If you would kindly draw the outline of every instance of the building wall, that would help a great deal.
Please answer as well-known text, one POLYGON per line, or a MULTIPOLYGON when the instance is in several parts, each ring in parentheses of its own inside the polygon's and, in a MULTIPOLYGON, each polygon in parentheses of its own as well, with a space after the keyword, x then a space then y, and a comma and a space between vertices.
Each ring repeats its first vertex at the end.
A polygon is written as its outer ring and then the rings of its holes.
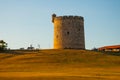
POLYGON ((99 51, 109 51, 116 52, 120 52, 120 45, 113 45, 109 46, 106 46, 98 48, 99 51))
POLYGON ((79 16, 59 16, 57 17, 54 13, 52 16, 52 21, 54 24, 54 49, 85 49, 85 45, 84 32, 84 21, 83 17, 79 16))

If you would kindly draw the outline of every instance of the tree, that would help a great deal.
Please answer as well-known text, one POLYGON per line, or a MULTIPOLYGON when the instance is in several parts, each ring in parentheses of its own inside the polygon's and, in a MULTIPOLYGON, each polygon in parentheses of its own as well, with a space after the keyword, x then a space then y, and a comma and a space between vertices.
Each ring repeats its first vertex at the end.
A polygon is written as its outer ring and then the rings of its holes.
POLYGON ((91 50, 96 51, 97 51, 99 50, 95 47, 91 50))
POLYGON ((0 41, 0 51, 2 51, 6 49, 7 47, 7 43, 5 41, 1 40, 0 41))

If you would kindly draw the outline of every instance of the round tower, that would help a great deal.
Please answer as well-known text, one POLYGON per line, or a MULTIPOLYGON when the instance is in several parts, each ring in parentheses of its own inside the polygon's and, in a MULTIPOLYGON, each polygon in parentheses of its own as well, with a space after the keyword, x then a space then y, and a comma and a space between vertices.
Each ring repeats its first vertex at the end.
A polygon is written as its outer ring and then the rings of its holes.
POLYGON ((54 24, 54 49, 85 49, 84 29, 84 18, 81 16, 56 16, 56 14, 53 14, 52 17, 52 21, 54 24))

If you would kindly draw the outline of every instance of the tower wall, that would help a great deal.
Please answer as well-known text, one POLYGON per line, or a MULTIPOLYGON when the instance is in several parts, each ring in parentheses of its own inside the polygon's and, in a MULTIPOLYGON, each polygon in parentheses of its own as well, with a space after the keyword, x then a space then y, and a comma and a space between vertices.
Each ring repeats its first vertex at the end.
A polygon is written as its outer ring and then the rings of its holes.
POLYGON ((57 17, 54 13, 52 16, 52 21, 54 24, 54 49, 85 49, 85 45, 84 32, 84 21, 83 17, 79 16, 59 16, 57 17))

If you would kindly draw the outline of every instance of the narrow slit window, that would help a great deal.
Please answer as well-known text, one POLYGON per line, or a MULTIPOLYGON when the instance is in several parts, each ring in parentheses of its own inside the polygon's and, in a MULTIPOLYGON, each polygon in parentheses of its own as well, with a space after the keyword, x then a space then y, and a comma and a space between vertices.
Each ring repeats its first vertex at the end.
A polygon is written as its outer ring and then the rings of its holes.
POLYGON ((58 35, 55 37, 58 38, 58 35))
POLYGON ((69 35, 69 32, 67 32, 67 35, 69 35))

